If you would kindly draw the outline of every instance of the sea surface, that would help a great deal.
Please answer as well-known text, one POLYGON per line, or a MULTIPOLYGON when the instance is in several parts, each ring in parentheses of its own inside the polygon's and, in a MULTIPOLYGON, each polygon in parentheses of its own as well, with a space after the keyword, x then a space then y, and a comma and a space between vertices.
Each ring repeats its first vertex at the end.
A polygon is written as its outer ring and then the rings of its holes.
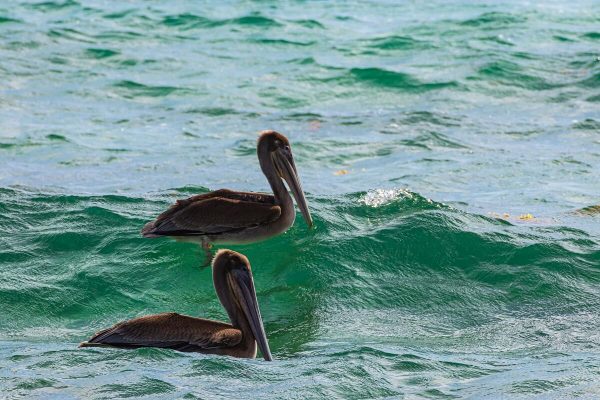
POLYGON ((263 1, 201 1, 13 0, 0 3, 0 398, 13 399, 232 399, 309 399, 600 398, 600 3, 596 1, 263 1), (209 268, 201 268, 203 254, 195 244, 140 237, 139 229, 177 199, 221 188, 269 192, 254 151, 259 130, 274 129, 288 135, 316 226, 310 231, 299 215, 289 232, 262 243, 231 247, 248 255, 253 267, 258 297, 275 363, 144 348, 132 351, 76 348, 95 332, 127 318, 167 311, 224 320, 228 318, 215 296, 209 268))

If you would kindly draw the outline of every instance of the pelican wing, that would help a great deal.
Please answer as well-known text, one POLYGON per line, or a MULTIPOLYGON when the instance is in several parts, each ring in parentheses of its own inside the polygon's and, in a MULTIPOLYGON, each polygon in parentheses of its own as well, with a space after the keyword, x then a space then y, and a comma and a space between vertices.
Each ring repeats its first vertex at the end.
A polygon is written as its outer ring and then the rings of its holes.
POLYGON ((147 237, 169 235, 180 236, 192 235, 219 234, 268 223, 273 221, 281 216, 281 208, 275 204, 273 196, 259 193, 235 192, 224 189, 178 201, 154 221, 148 223, 142 230, 142 234, 147 237))
POLYGON ((144 316, 116 324, 112 327, 99 332, 87 342, 81 343, 82 347, 100 346, 104 345, 125 348, 154 347, 172 349, 182 351, 194 351, 198 352, 235 346, 242 341, 242 332, 225 323, 186 316, 175 313, 164 313, 155 315, 144 316))

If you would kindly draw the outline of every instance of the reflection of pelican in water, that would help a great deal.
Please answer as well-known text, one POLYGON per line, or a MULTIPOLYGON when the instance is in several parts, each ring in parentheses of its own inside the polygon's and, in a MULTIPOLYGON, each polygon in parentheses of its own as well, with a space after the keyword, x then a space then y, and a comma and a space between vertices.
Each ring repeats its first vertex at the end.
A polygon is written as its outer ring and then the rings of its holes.
POLYGON ((98 333, 88 341, 81 343, 80 347, 90 347, 94 346, 123 348, 128 349, 146 347, 168 348, 181 351, 225 355, 244 358, 255 358, 257 349, 257 345, 266 361, 271 361, 272 359, 257 300, 249 261, 244 255, 228 250, 220 250, 213 261, 213 279, 216 293, 229 316, 231 324, 181 315, 176 313, 165 313, 141 317, 119 323, 98 333))
POLYGON ((283 182, 287 183, 307 224, 312 227, 312 220, 296 169, 289 142, 285 136, 274 131, 264 131, 258 139, 257 152, 261 168, 273 191, 273 195, 250 192, 239 192, 223 189, 178 201, 155 220, 146 224, 142 230, 142 236, 147 237, 172 236, 180 240, 199 242, 206 252, 207 260, 211 259, 210 243, 228 243, 235 244, 256 242, 277 235, 287 230, 295 221, 295 212, 292 199, 283 182))

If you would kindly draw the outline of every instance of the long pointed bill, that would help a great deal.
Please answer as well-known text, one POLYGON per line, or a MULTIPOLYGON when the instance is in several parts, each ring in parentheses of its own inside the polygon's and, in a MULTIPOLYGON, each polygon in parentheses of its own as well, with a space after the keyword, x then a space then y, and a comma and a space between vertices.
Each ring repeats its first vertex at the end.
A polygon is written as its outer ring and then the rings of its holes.
POLYGON ((238 285, 239 291, 238 293, 240 304, 249 323, 259 348, 263 356, 266 361, 272 361, 272 357, 268 343, 257 301, 253 281, 251 276, 245 273, 238 273, 233 274, 238 285))
POLYGON ((291 154, 287 155, 279 153, 275 159, 277 164, 280 169, 284 179, 287 183, 293 195, 305 221, 309 228, 313 226, 313 222, 299 179, 293 158, 291 154))

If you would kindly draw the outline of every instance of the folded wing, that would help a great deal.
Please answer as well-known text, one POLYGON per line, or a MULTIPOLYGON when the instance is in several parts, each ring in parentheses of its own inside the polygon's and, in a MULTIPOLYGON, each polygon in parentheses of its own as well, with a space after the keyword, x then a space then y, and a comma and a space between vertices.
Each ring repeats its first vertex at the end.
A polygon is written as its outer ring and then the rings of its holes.
POLYGON ((175 313, 165 313, 154 315, 146 316, 119 323, 112 327, 99 332, 88 341, 81 344, 82 347, 89 347, 101 345, 124 348, 132 348, 149 347, 166 348, 181 351, 200 352, 235 346, 241 342, 242 334, 240 330, 234 328, 229 324, 186 316, 175 313))
POLYGON ((269 223, 279 218, 281 214, 281 208, 275 204, 273 196, 257 193, 235 192, 224 189, 178 201, 154 221, 148 223, 142 230, 142 235, 146 237, 171 236, 216 235, 269 223))

